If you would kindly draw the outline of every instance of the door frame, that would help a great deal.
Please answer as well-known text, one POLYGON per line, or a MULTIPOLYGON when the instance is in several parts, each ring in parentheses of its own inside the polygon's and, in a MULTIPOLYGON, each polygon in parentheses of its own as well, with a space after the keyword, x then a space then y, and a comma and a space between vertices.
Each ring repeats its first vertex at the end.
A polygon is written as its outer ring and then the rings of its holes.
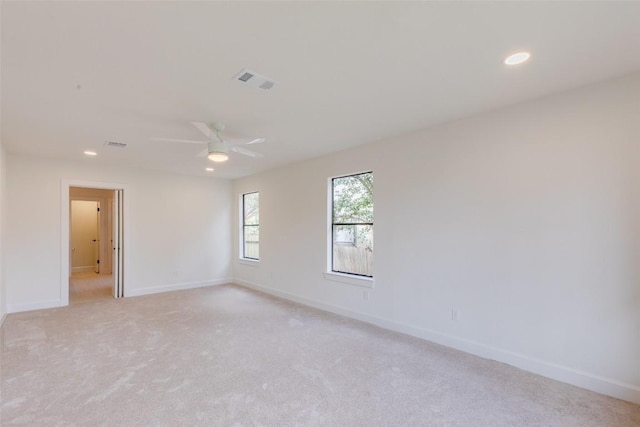
MULTIPOLYGON (((120 267, 121 269, 122 277, 130 277, 130 268, 131 264, 129 259, 130 247, 129 239, 131 222, 129 218, 131 193, 128 185, 120 183, 113 183, 67 179, 63 179, 61 183, 61 263, 60 286, 60 296, 61 306, 65 306, 69 305, 70 252, 69 250, 70 246, 69 238, 70 234, 70 187, 80 187, 111 190, 122 190, 123 195, 122 212, 122 232, 123 236, 121 246, 123 253, 123 261, 120 267)), ((128 296, 127 287, 124 287, 124 297, 128 296)), ((113 275, 118 274, 114 270, 113 275)), ((115 221, 114 217, 111 221, 115 221)))

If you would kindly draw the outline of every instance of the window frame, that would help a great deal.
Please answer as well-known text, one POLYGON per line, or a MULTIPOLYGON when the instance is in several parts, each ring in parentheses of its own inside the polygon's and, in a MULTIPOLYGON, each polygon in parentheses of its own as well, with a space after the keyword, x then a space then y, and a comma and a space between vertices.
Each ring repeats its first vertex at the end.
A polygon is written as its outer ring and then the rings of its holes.
POLYGON ((334 222, 334 192, 336 179, 347 178, 360 175, 371 174, 373 178, 373 170, 367 170, 365 171, 334 176, 328 178, 328 201, 327 260, 327 270, 324 275, 326 279, 360 286, 373 287, 374 274, 369 275, 337 270, 334 269, 334 227, 337 226, 354 225, 352 226, 362 225, 371 226, 373 232, 375 221, 356 223, 338 223, 334 222))
MULTIPOLYGON (((259 205, 260 195, 260 191, 250 191, 252 192, 242 193, 240 199, 240 245, 239 256, 240 260, 256 263, 260 260, 259 254, 257 258, 250 257, 246 255, 246 227, 257 227, 259 237, 260 226, 259 215, 260 209, 259 205), (256 194, 258 195, 258 224, 246 224, 245 200, 245 196, 251 195, 256 194)), ((259 240, 258 242, 258 251, 259 249, 259 240)))

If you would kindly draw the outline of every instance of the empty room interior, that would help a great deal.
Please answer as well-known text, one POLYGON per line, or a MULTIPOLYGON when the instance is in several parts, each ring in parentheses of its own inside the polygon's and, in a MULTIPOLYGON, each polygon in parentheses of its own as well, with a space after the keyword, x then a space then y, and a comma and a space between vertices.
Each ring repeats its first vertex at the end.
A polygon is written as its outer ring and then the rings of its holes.
POLYGON ((401 2, 205 2, 22 2, 1 1, 0 206, 0 425, 43 425, 482 426, 639 426, 640 418, 640 2, 401 2))

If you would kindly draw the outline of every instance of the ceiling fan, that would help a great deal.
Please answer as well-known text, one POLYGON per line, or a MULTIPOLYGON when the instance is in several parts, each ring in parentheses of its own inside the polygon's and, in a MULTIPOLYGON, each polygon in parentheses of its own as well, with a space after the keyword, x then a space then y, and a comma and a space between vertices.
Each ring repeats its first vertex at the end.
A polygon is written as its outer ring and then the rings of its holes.
POLYGON ((206 136, 207 140, 201 140, 203 141, 153 137, 152 140, 159 141, 186 143, 207 144, 207 148, 196 156, 201 157, 207 156, 211 160, 215 162, 223 162, 228 160, 230 151, 256 158, 264 156, 259 153, 240 147, 240 145, 250 145, 265 142, 266 138, 240 139, 227 140, 222 137, 222 132, 225 128, 224 124, 219 123, 215 123, 211 125, 201 122, 192 122, 190 123, 206 136))

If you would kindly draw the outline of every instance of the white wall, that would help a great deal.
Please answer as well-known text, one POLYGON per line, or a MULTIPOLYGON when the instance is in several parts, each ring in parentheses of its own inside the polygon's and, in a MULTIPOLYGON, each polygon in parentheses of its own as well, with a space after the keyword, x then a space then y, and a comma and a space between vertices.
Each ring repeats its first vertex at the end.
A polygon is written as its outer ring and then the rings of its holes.
POLYGON ((5 235, 5 268, 6 304, 10 312, 60 305, 63 299, 60 294, 62 265, 61 240, 69 237, 61 235, 61 184, 63 180, 75 180, 120 183, 126 184, 125 199, 129 198, 129 246, 124 248, 128 255, 128 263, 125 267, 125 296, 130 296, 230 281, 231 185, 229 181, 95 166, 88 158, 86 162, 73 162, 8 154, 7 159, 7 229, 5 235))
POLYGON ((234 182, 234 277, 236 282, 448 345, 577 385, 640 403, 640 150, 640 74, 634 75, 527 103, 249 177, 234 182), (374 170, 375 232, 374 289, 326 280, 327 178, 367 170, 374 170), (238 262, 238 199, 242 192, 260 191, 261 259, 258 265, 238 262), (451 321, 452 308, 459 310, 460 321, 451 321))
POLYGON ((5 301, 5 280, 4 257, 4 252, 3 248, 4 244, 4 237, 6 229, 5 225, 5 216, 6 204, 5 200, 6 190, 6 154, 1 142, 0 140, 0 325, 5 317, 6 312, 5 301))

